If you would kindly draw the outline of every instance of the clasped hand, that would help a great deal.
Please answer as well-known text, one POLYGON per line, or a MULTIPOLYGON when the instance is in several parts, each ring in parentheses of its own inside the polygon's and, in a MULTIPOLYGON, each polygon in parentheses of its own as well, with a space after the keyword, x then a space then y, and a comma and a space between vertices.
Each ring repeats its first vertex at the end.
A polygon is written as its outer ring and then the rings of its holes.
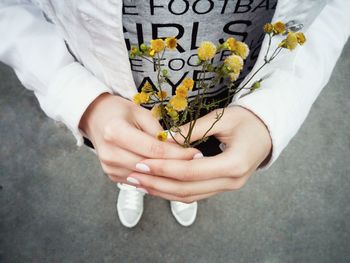
MULTIPOLYGON (((142 108, 123 98, 107 94, 102 94, 92 103, 84 114, 79 126, 88 136, 94 145, 103 170, 113 182, 127 183, 146 190, 149 194, 170 200, 174 200, 188 203, 209 197, 221 192, 239 189, 244 186, 250 176, 268 157, 272 147, 269 133, 262 121, 247 109, 237 106, 226 108, 223 116, 209 133, 208 136, 214 136, 227 146, 222 153, 212 157, 205 157, 195 148, 182 148, 170 139, 167 143, 159 141, 154 137, 162 128, 158 122, 151 114, 149 110, 142 108)), ((214 111, 197 120, 191 139, 195 142, 203 136, 215 119, 216 113, 214 111)), ((187 133, 188 125, 180 127, 183 134, 187 133)), ((181 135, 175 135, 176 140, 181 141, 181 135)))

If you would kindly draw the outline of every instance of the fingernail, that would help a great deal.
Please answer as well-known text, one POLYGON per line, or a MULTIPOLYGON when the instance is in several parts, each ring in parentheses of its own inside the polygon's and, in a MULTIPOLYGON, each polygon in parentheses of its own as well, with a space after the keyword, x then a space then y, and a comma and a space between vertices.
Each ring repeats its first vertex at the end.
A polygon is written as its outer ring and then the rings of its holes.
POLYGON ((141 163, 137 163, 136 165, 136 169, 142 172, 150 172, 150 167, 145 164, 141 163))
POLYGON ((165 130, 167 131, 167 139, 168 141, 172 141, 173 139, 173 137, 175 137, 177 133, 173 131, 169 130, 165 130))
POLYGON ((172 131, 168 131, 169 135, 172 136, 176 136, 177 132, 172 131))
POLYGON ((220 143, 219 147, 221 151, 224 151, 226 147, 226 144, 224 143, 220 143))
POLYGON ((131 183, 134 184, 138 185, 141 183, 136 179, 131 177, 127 177, 127 179, 126 180, 131 183))
POLYGON ((194 159, 200 159, 204 157, 202 153, 200 152, 198 153, 196 153, 193 158, 194 159))
POLYGON ((137 188, 139 192, 146 194, 148 194, 148 191, 146 189, 142 188, 137 188))

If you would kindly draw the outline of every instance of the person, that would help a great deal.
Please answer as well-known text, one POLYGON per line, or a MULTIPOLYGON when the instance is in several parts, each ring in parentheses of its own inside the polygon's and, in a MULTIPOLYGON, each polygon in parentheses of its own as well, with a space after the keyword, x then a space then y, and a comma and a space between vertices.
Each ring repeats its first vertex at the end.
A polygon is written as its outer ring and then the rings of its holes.
MULTIPOLYGON (((100 161, 103 170, 120 188, 117 205, 119 217, 125 227, 134 227, 142 217, 144 193, 148 193, 171 201, 171 211, 180 224, 188 227, 195 221, 197 210, 197 201, 225 191, 241 189, 256 169, 267 169, 273 164, 304 121, 312 104, 328 80, 350 32, 350 2, 341 0, 321 1, 282 0, 276 1, 213 1, 209 0, 135 1, 112 1, 2 0, 0 4, 0 60, 14 69, 19 79, 25 87, 33 91, 45 113, 54 120, 64 123, 73 132, 79 146, 84 144, 92 146, 100 161), (136 59, 129 60, 128 54, 131 44, 140 44, 151 39, 177 35, 179 46, 162 61, 170 69, 167 89, 171 92, 186 75, 195 78, 197 73, 193 61, 196 48, 202 40, 218 41, 233 36, 247 43, 251 50, 243 75, 243 81, 251 76, 251 72, 262 64, 267 45, 261 30, 264 23, 279 20, 286 21, 292 27, 303 28, 308 40, 304 46, 292 53, 285 52, 252 79, 252 83, 260 78, 264 79, 259 90, 248 95, 244 90, 236 96, 221 119, 210 133, 213 138, 199 150, 194 148, 182 148, 170 141, 161 143, 154 137, 162 128, 147 108, 136 105, 130 100, 145 82, 154 83, 154 69, 144 61, 136 59), (219 150, 219 142, 226 147, 219 150)), ((200 118, 193 132, 192 140, 199 139, 215 117, 214 110, 200 118)), ((226 90, 224 85, 213 87, 212 98, 217 99, 226 90)), ((219 61, 225 58, 225 54, 220 53, 215 56, 219 61)))

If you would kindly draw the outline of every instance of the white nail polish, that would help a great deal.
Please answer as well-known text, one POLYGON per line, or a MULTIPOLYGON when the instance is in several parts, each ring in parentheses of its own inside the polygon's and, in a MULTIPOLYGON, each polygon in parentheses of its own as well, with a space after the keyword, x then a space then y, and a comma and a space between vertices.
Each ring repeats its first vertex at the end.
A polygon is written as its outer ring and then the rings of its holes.
POLYGON ((221 151, 224 151, 226 147, 226 144, 224 143, 220 143, 219 147, 221 151))
POLYGON ((148 194, 148 191, 146 189, 142 188, 137 188, 138 191, 145 194, 148 194))
POLYGON ((136 165, 136 169, 142 172, 150 172, 150 167, 145 164, 141 163, 137 163, 136 165))
POLYGON ((176 136, 177 133, 173 131, 169 130, 171 131, 168 131, 170 137, 171 136, 176 136))
POLYGON ((204 157, 202 153, 200 152, 196 154, 195 154, 193 158, 194 159, 200 159, 204 157))
POLYGON ((131 177, 127 177, 127 179, 126 180, 131 183, 134 184, 138 185, 141 183, 136 179, 131 177))
POLYGON ((167 140, 169 141, 173 141, 173 137, 175 137, 177 133, 173 131, 169 130, 166 130, 167 134, 167 140))

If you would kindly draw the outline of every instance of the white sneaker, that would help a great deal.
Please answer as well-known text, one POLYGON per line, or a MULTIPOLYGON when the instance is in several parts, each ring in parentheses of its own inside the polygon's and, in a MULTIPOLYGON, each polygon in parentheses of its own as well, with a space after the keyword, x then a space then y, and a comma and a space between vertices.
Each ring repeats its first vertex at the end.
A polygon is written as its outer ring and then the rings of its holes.
POLYGON ((131 228, 135 226, 140 220, 143 213, 143 200, 145 193, 133 186, 125 184, 121 184, 117 183, 120 190, 118 197, 117 206, 118 215, 121 222, 125 227, 131 228))
POLYGON ((177 222, 183 226, 189 226, 193 224, 196 218, 198 205, 197 202, 195 202, 188 204, 176 201, 172 201, 170 202, 171 210, 173 215, 177 221, 177 222))

